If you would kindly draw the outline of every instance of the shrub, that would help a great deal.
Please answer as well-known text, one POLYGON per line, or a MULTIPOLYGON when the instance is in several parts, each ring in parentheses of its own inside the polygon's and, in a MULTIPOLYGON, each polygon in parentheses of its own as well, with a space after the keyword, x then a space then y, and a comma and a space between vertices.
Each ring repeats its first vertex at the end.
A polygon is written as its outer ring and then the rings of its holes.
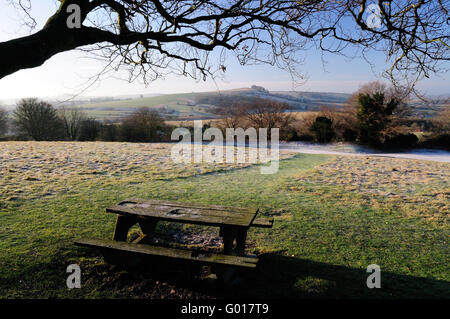
POLYGON ((297 140, 299 141, 310 142, 314 141, 314 136, 306 133, 301 133, 297 135, 297 140))
POLYGON ((342 109, 338 109, 326 106, 321 106, 319 112, 307 112, 302 114, 297 123, 298 128, 297 135, 301 140, 310 141, 315 139, 315 134, 311 136, 311 128, 318 117, 324 117, 332 120, 331 130, 335 133, 332 139, 338 140, 355 141, 358 133, 358 120, 356 116, 356 107, 351 103, 346 103, 342 109))
POLYGON ((104 123, 101 127, 99 135, 99 139, 103 141, 113 142, 115 141, 119 141, 120 139, 120 135, 119 133, 120 129, 120 125, 117 124, 109 121, 104 123))
POLYGON ((289 127, 282 129, 284 130, 280 130, 280 137, 279 135, 280 140, 285 141, 299 141, 299 138, 298 133, 296 128, 292 126, 287 126, 289 127))
POLYGON ((438 115, 434 117, 432 121, 433 125, 432 130, 436 135, 437 136, 442 134, 446 134, 450 133, 450 104, 444 104, 442 110, 438 115))
POLYGON ((450 133, 444 133, 440 134, 436 133, 427 138, 421 143, 420 142, 420 147, 432 148, 436 148, 448 150, 450 151, 450 133))
POLYGON ((321 115, 321 113, 313 112, 305 112, 303 113, 302 113, 297 116, 297 120, 294 125, 295 125, 295 129, 296 133, 294 137, 296 141, 302 141, 309 142, 314 141, 314 136, 310 129, 314 122, 316 118, 317 117, 321 115))
POLYGON ((375 146, 381 144, 381 139, 382 131, 386 128, 394 109, 397 107, 400 101, 394 98, 387 101, 383 92, 376 92, 372 95, 366 94, 360 94, 358 98, 359 106, 357 116, 360 122, 360 128, 359 137, 361 142, 370 144, 375 146))
POLYGON ((121 125, 121 138, 123 141, 136 142, 153 142, 161 140, 160 132, 163 131, 164 121, 157 112, 148 108, 141 108, 136 111, 128 117, 124 119, 121 125))
MULTIPOLYGON (((351 125, 347 125, 343 131, 350 129, 358 131, 358 138, 359 142, 375 146, 382 146, 385 138, 389 131, 395 131, 399 126, 403 130, 406 118, 411 115, 411 110, 404 101, 407 99, 408 93, 397 88, 387 86, 381 82, 375 81, 367 84, 363 86, 349 98, 344 109, 351 121, 351 125)), ((410 133, 411 129, 406 132, 400 132, 404 134, 410 133)), ((352 137, 350 133, 347 137, 352 137)))
POLYGON ((100 122, 94 119, 90 118, 81 121, 79 131, 79 138, 77 138, 81 141, 96 141, 99 136, 99 135, 102 125, 100 122))
POLYGON ((315 140, 320 143, 329 142, 332 140, 335 135, 335 133, 332 127, 333 121, 333 120, 324 116, 320 116, 315 119, 315 120, 313 124, 310 129, 314 134, 315 136, 315 140))
POLYGON ((392 136, 385 137, 383 144, 384 149, 385 148, 409 148, 413 147, 417 144, 418 140, 417 136, 415 134, 411 133, 406 133, 408 134, 399 134, 392 136))
POLYGON ((353 106, 350 99, 350 103, 346 103, 342 109, 329 112, 327 116, 333 120, 333 129, 336 135, 336 139, 352 142, 356 141, 358 136, 359 128, 359 122, 357 116, 357 108, 353 106))
POLYGON ((342 138, 347 142, 352 142, 356 141, 358 136, 358 132, 355 130, 350 128, 346 128, 342 134, 342 138))

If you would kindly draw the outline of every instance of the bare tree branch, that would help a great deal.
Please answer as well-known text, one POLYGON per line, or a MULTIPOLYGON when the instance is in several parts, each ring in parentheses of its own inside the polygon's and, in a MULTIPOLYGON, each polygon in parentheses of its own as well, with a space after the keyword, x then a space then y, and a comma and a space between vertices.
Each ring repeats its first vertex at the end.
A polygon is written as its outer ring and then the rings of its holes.
MULTIPOLYGON (((381 51, 386 54, 388 65, 385 74, 396 86, 408 86, 414 93, 416 81, 433 73, 445 72, 448 66, 450 37, 448 14, 448 2, 425 0, 378 1, 380 28, 368 24, 370 2, 365 0, 328 1, 308 0, 295 1, 281 0, 225 0, 221 1, 205 0, 61 0, 59 9, 50 17, 43 29, 29 36, 0 43, 0 59, 7 62, 0 66, 0 78, 25 68, 37 67, 57 53, 80 48, 106 60, 115 62, 110 64, 112 70, 127 69, 130 73, 129 80, 142 79, 147 84, 159 77, 174 73, 198 79, 215 76, 227 69, 220 63, 214 63, 213 57, 223 50, 233 52, 241 64, 267 63, 287 70, 297 78, 303 77, 297 69, 303 52, 315 45, 324 52, 353 56, 356 49, 364 56, 369 51, 381 51), (68 5, 77 4, 81 10, 82 28, 72 29, 67 27, 68 5)), ((8 0, 29 15, 32 1, 8 0)))

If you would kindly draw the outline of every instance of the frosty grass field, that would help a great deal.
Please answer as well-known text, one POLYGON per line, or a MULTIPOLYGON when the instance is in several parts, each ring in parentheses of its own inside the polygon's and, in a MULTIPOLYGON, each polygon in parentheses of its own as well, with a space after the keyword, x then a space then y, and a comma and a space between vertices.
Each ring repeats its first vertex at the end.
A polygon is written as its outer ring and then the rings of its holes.
MULTIPOLYGON (((109 268, 98 254, 74 247, 73 240, 80 237, 109 238, 114 226, 114 216, 104 212, 104 208, 127 197, 174 200, 184 202, 261 208, 263 216, 274 216, 274 229, 251 230, 248 250, 261 256, 261 280, 251 289, 242 289, 237 293, 246 296, 271 297, 442 297, 450 294, 449 243, 450 163, 388 158, 282 153, 279 173, 261 176, 258 165, 240 164, 174 164, 170 158, 171 144, 159 144, 55 142, 1 142, 0 149, 0 298, 13 297, 41 298, 46 297, 78 298, 117 297, 151 297, 155 298, 203 296, 202 289, 179 289, 179 284, 109 268), (83 289, 68 290, 65 285, 65 267, 71 263, 79 263, 83 271, 83 289), (382 289, 367 289, 365 268, 372 263, 380 265, 382 272, 382 289)), ((173 238, 165 238, 161 233, 161 240, 176 239, 191 245, 209 245, 214 250, 222 243, 215 231, 194 226, 177 227, 163 224, 159 228, 172 229, 173 238)), ((134 229, 130 236, 135 236, 140 230, 134 229)))

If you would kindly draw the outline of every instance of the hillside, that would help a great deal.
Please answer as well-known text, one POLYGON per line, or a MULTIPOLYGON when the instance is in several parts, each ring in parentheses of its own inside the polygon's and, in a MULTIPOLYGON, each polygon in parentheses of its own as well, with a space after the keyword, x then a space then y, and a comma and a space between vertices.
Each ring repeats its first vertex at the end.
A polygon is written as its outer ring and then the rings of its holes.
POLYGON ((321 105, 341 107, 349 97, 349 94, 314 92, 303 92, 277 91, 271 92, 259 87, 240 89, 217 92, 208 92, 188 93, 161 95, 158 96, 116 100, 94 103, 88 103, 78 104, 91 116, 98 119, 114 119, 123 117, 140 107, 148 107, 156 109, 168 119, 177 120, 208 119, 215 118, 214 109, 217 105, 228 104, 234 101, 244 98, 248 99, 257 98, 273 99, 290 104, 293 111, 310 111, 317 110, 321 105))
MULTIPOLYGON (((321 106, 325 106, 340 109, 350 96, 350 94, 330 92, 271 91, 255 85, 250 88, 245 88, 221 91, 183 93, 173 94, 135 95, 91 98, 81 98, 75 101, 70 101, 61 103, 61 99, 49 98, 45 100, 58 107, 63 105, 70 106, 78 106, 84 109, 90 117, 100 120, 114 120, 122 118, 128 115, 138 108, 145 107, 156 109, 165 119, 174 121, 218 118, 213 109, 218 106, 227 106, 239 101, 259 98, 272 99, 289 104, 293 112, 300 112, 317 111, 321 106)), ((440 109, 440 105, 429 106, 416 99, 409 102, 413 109, 413 115, 417 117, 433 117, 440 109)), ((2 103, 7 110, 15 109, 15 101, 8 104, 2 103)))

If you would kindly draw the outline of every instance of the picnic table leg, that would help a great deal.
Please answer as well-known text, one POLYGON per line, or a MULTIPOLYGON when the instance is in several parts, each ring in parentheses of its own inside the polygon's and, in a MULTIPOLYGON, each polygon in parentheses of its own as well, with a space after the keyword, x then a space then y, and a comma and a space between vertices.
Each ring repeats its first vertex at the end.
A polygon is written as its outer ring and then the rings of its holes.
MULTIPOLYGON (((245 244, 247 233, 248 227, 224 226, 220 227, 220 234, 223 238, 224 248, 224 254, 229 255, 235 254, 239 256, 245 256, 245 244), (233 247, 234 241, 236 238, 236 247, 234 250, 233 247)), ((216 270, 216 274, 219 280, 224 283, 228 285, 233 285, 237 283, 242 279, 238 271, 233 267, 228 266, 224 266, 216 270)))
POLYGON ((240 256, 245 256, 245 247, 247 236, 247 234, 248 228, 244 227, 241 227, 241 228, 237 230, 236 237, 236 248, 235 250, 237 255, 240 256))
POLYGON ((235 235, 234 229, 231 227, 226 226, 222 226, 220 230, 220 234, 223 238, 224 250, 224 254, 229 255, 233 254, 233 246, 235 235))
POLYGON ((141 228, 142 231, 145 236, 145 241, 152 241, 155 233, 155 229, 158 221, 156 219, 150 218, 146 218, 144 219, 140 219, 138 223, 141 228))
POLYGON ((137 221, 135 217, 122 215, 117 215, 116 223, 113 238, 113 240, 118 241, 127 241, 127 237, 129 229, 134 225, 137 221))
MULTIPOLYGON (((113 236, 113 240, 118 241, 126 242, 129 230, 133 225, 137 223, 137 219, 133 216, 120 215, 117 215, 116 224, 113 236)), ((137 264, 140 260, 140 258, 134 256, 125 258, 123 256, 120 252, 105 250, 102 253, 107 263, 117 265, 128 266, 132 266, 137 264)))

